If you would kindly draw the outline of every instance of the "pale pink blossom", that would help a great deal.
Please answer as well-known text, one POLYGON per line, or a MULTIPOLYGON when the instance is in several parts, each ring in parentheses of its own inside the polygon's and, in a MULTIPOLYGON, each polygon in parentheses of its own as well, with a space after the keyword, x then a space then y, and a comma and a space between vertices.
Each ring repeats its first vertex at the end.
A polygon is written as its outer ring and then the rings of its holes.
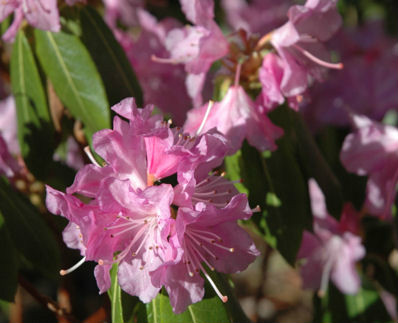
POLYGON ((286 22, 287 19, 286 14, 292 2, 288 0, 277 1, 271 0, 255 0, 251 1, 243 0, 223 0, 221 3, 226 15, 227 22, 235 31, 241 28, 251 33, 266 34, 286 22))
POLYGON ((167 34, 165 42, 166 47, 170 54, 170 58, 162 58, 154 56, 153 59, 159 62, 175 64, 184 64, 185 69, 188 74, 200 75, 199 79, 195 78, 195 83, 199 88, 194 91, 191 86, 192 81, 187 81, 188 91, 195 104, 195 107, 199 106, 202 102, 200 94, 202 92, 205 76, 213 63, 224 56, 229 52, 229 45, 221 30, 214 21, 214 3, 212 0, 200 1, 199 0, 189 1, 181 0, 182 9, 186 16, 194 25, 173 29, 167 34))
MULTIPOLYGON (((265 112, 263 107, 256 105, 250 97, 245 92, 241 86, 235 85, 230 88, 221 102, 216 102, 210 111, 203 130, 205 131, 214 127, 223 134, 230 140, 231 146, 230 154, 236 152, 241 146, 245 138, 250 144, 261 150, 276 150, 275 140, 279 138, 283 133, 282 129, 272 124, 265 112)), ((207 111, 207 105, 189 111, 184 128, 188 133, 193 133, 197 130, 207 111)))
POLYGON ((28 21, 29 24, 38 29, 47 30, 54 32, 58 32, 60 29, 59 15, 56 0, 7 0, 0 3, 0 22, 4 20, 9 14, 14 13, 14 19, 8 30, 4 33, 2 37, 4 41, 13 41, 24 18, 28 21))
POLYGON ((356 130, 347 136, 344 141, 340 156, 342 163, 347 170, 361 176, 367 175, 368 179, 366 191, 367 196, 365 204, 369 213, 376 215, 384 219, 391 219, 392 206, 396 193, 396 187, 398 180, 398 129, 392 126, 382 124, 363 116, 353 115, 353 122, 356 130))
POLYGON ((20 150, 17 133, 17 119, 15 101, 13 96, 9 96, 5 99, 0 101, 0 116, 1 114, 0 123, 0 132, 4 139, 7 144, 9 150, 11 154, 16 155, 20 153, 20 150))
POLYGON ((324 83, 316 83, 309 91, 310 101, 301 106, 300 110, 311 129, 317 130, 327 125, 349 126, 351 120, 348 110, 358 114, 362 114, 377 121, 381 121, 387 111, 394 110, 398 107, 398 73, 394 73, 398 68, 398 57, 396 49, 397 40, 385 34, 382 21, 371 21, 360 27, 342 29, 329 43, 330 47, 337 52, 344 64, 344 69, 340 71, 330 71, 328 78, 324 83))
POLYGON ((330 278, 340 291, 346 294, 354 294, 358 292, 360 285, 360 279, 355 266, 357 261, 363 258, 365 254, 365 249, 361 243, 361 239, 358 235, 359 231, 359 215, 350 204, 346 204, 343 209, 340 222, 325 212, 327 207, 321 203, 323 203, 320 189, 314 180, 310 180, 310 193, 314 218, 313 225, 313 233, 306 231, 304 232, 300 249, 296 258, 304 260, 300 270, 303 281, 304 287, 317 290, 318 288, 321 296, 325 294, 330 278))
POLYGON ((243 194, 238 194, 222 209, 217 208, 210 204, 200 203, 196 204, 195 209, 187 208, 180 208, 177 215, 175 232, 171 240, 183 250, 169 257, 164 264, 151 273, 152 281, 155 286, 164 285, 169 295, 171 305, 175 313, 183 312, 190 304, 201 300, 204 294, 204 281, 200 274, 200 271, 210 283, 223 302, 227 302, 227 297, 222 294, 208 274, 206 270, 215 270, 225 273, 232 273, 244 270, 259 254, 249 235, 235 222, 239 219, 249 219, 252 213, 247 202, 247 197, 243 194))
POLYGON ((10 178, 14 176, 19 172, 20 168, 21 168, 16 160, 11 154, 6 143, 1 134, 0 135, 0 175, 5 175, 5 176, 10 178))
MULTIPOLYGON (((227 140, 218 132, 214 130, 202 133, 203 127, 199 128, 196 135, 191 137, 183 133, 181 129, 170 127, 170 123, 164 122, 161 115, 152 115, 153 106, 137 109, 134 99, 128 98, 111 108, 127 121, 118 116, 114 116, 113 129, 105 129, 93 134, 93 147, 106 163, 101 167, 90 154, 93 164, 84 166, 77 174, 73 184, 63 193, 48 186, 46 204, 50 212, 64 216, 70 221, 63 234, 65 242, 71 248, 79 249, 83 257, 81 261, 61 274, 67 274, 86 261, 92 260, 98 263, 95 270, 95 275, 100 292, 106 291, 110 285, 109 270, 114 263, 118 263, 118 281, 122 289, 128 293, 137 296, 144 302, 149 302, 156 296, 162 286, 154 282, 151 274, 170 260, 175 262, 178 257, 182 257, 183 251, 180 245, 173 244, 176 225, 171 206, 175 201, 175 189, 169 184, 159 184, 159 180, 174 174, 180 179, 204 178, 214 166, 219 166, 228 149, 227 140), (75 196, 84 197, 84 202, 75 196)), ((251 214, 245 195, 238 195, 235 189, 228 194, 227 206, 217 207, 218 199, 212 206, 209 200, 208 218, 214 217, 219 209, 219 221, 235 221, 239 218, 248 218, 251 214)), ((194 203, 189 204, 185 212, 199 212, 198 205, 207 208, 203 195, 216 186, 212 177, 210 183, 198 183, 189 200, 196 202, 195 198, 202 198, 201 203, 195 203, 196 211, 192 209, 194 203)), ((236 243, 224 238, 241 256, 241 248, 246 248, 244 237, 242 246, 235 247, 236 243)), ((241 257, 238 262, 247 265, 252 256, 241 257)), ((231 224, 232 230, 240 232, 237 224, 231 224)), ((207 224, 216 228, 217 224, 208 219, 207 224)), ((229 268, 240 268, 240 265, 228 264, 229 268)))
POLYGON ((124 49, 129 60, 133 67, 143 91, 144 102, 154 104, 165 113, 170 113, 173 120, 177 125, 182 125, 185 119, 186 112, 191 105, 191 100, 189 96, 185 85, 186 73, 183 66, 160 63, 152 59, 153 55, 163 58, 169 56, 166 46, 166 38, 167 32, 174 28, 181 27, 177 20, 169 18, 159 21, 145 10, 138 8, 135 12, 137 23, 140 27, 140 31, 138 37, 133 37, 129 34, 118 29, 114 29, 114 33, 124 49))
POLYGON ((289 97, 298 96, 305 92, 311 79, 322 80, 326 68, 342 69, 342 64, 333 64, 328 62, 328 53, 322 44, 333 36, 341 24, 341 18, 338 13, 336 7, 336 0, 309 0, 303 5, 296 5, 291 7, 288 12, 289 21, 271 33, 271 42, 283 62, 283 75, 280 86, 281 91, 285 97, 289 97))

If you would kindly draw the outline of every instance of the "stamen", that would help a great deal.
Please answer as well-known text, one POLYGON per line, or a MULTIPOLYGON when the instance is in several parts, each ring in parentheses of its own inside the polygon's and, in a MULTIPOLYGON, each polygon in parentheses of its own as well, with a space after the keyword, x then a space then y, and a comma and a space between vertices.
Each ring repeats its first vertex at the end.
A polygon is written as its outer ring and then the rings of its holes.
POLYGON ((91 162, 95 165, 99 167, 101 167, 101 165, 97 162, 92 154, 90 149, 89 146, 86 146, 84 149, 84 151, 91 162))
POLYGON ((201 265, 202 269, 202 271, 205 276, 213 288, 216 293, 222 301, 224 303, 226 303, 228 300, 228 296, 224 295, 222 295, 213 281, 207 273, 203 268, 201 265))
POLYGON ((206 192, 195 192, 194 194, 195 196, 206 197, 221 197, 230 195, 231 193, 230 191, 217 193, 217 192, 215 189, 214 191, 206 192))
POLYGON ((320 297, 324 297, 326 293, 330 276, 331 271, 333 263, 333 257, 330 257, 326 264, 322 273, 321 280, 320 288, 318 292, 318 296, 320 297))
POLYGON ((235 78, 234 82, 234 86, 237 87, 239 84, 240 77, 242 64, 240 62, 237 64, 235 78))
MULTIPOLYGON (((216 259, 218 258, 204 245, 200 242, 193 236, 194 235, 196 234, 192 233, 193 234, 192 236, 189 232, 186 232, 187 236, 191 239, 198 245, 202 248, 211 256, 216 259)), ((202 258, 205 261, 209 268, 213 268, 212 270, 214 270, 214 268, 209 264, 202 258)), ((196 236, 199 238, 201 238, 198 235, 196 236)))
POLYGON ((297 49, 305 56, 309 59, 318 64, 327 68, 334 69, 343 69, 343 63, 332 63, 324 61, 318 58, 306 50, 297 45, 295 45, 293 46, 297 49))
POLYGON ((212 233, 210 232, 203 232, 202 234, 196 231, 192 230, 191 229, 191 233, 202 240, 207 242, 214 246, 218 246, 217 247, 228 251, 232 253, 233 251, 234 253, 234 248, 228 247, 226 247, 216 242, 222 242, 222 239, 220 238, 216 235, 218 238, 217 240, 204 236, 203 233, 212 233))
POLYGON ((64 270, 65 269, 60 270, 60 272, 59 272, 61 276, 67 275, 68 274, 72 272, 82 265, 85 262, 86 258, 87 257, 83 257, 81 260, 74 265, 68 269, 64 270))
POLYGON ((259 205, 258 205, 250 211, 254 212, 252 213, 261 212, 261 209, 259 205))
POLYGON ((214 101, 210 100, 204 117, 201 124, 196 133, 196 136, 198 136, 203 129, 206 122, 210 113, 210 111, 212 108, 214 104, 214 101))
POLYGON ((398 170, 394 173, 390 187, 387 193, 387 196, 385 205, 386 205, 384 209, 381 217, 382 219, 386 219, 391 211, 391 208, 392 202, 395 196, 397 182, 398 180, 398 170))
POLYGON ((151 58, 152 61, 159 63, 177 64, 182 63, 178 61, 178 60, 170 58, 162 58, 155 55, 152 55, 151 58))

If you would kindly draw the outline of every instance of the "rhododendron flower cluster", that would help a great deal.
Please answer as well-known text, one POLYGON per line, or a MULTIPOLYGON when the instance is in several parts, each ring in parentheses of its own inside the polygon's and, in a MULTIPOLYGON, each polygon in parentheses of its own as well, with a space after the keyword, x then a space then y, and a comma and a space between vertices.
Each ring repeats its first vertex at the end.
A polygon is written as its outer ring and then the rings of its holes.
POLYGON ((91 156, 93 164, 87 165, 77 173, 74 183, 63 193, 48 186, 46 204, 51 213, 62 215, 70 221, 63 234, 68 247, 79 249, 85 260, 97 261, 95 274, 101 293, 110 288, 109 270, 113 263, 118 263, 118 281, 122 289, 132 295, 136 295, 144 302, 148 302, 156 296, 163 285, 168 292, 174 312, 183 312, 189 304, 200 301, 204 294, 202 274, 206 277, 222 300, 227 301, 208 274, 209 269, 229 273, 244 270, 259 253, 247 233, 237 224, 237 220, 250 218, 253 211, 249 208, 246 195, 238 193, 233 184, 211 170, 220 164, 229 148, 226 138, 214 129, 203 131, 203 126, 199 126, 195 135, 191 136, 163 121, 161 115, 152 115, 153 107, 137 108, 133 99, 126 99, 111 108, 118 114, 113 121, 113 130, 107 129, 94 133, 93 148, 105 161, 103 167, 91 156), (167 177, 177 174, 178 185, 167 184, 167 177))
POLYGON ((61 322, 241 322, 290 321, 278 315, 301 313, 291 321, 328 321, 360 322, 369 318, 381 322, 385 316, 397 320, 398 271, 397 212, 398 166, 398 46, 395 1, 307 0, 181 0, 177 1, 133 0, 0 0, 1 40, 9 43, 0 44, 0 247, 5 260, 0 267, 0 302, 12 321, 31 319, 22 309, 27 291, 61 322), (79 286, 85 271, 75 269, 91 261, 93 289, 79 286), (79 311, 99 295, 106 301, 93 312, 92 307, 79 311), (54 301, 35 286, 38 281, 60 299, 54 301), (59 276, 59 282, 44 282, 42 278, 59 276), (79 304, 78 318, 74 318, 75 304, 79 304), (60 240, 74 251, 66 252, 60 240))

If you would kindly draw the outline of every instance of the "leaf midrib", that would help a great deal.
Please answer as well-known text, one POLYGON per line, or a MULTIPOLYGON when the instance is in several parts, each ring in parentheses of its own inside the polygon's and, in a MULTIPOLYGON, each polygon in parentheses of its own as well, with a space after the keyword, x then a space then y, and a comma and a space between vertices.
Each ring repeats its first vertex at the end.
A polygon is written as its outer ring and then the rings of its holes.
MULTIPOLYGON (((85 116, 84 120, 85 118, 86 123, 89 123, 90 117, 87 113, 87 111, 84 104, 81 99, 80 95, 79 95, 73 79, 70 74, 64 61, 56 43, 51 33, 52 32, 45 32, 46 36, 47 35, 51 45, 53 48, 62 70, 64 71, 64 74, 77 101, 81 111, 82 111, 85 116)), ((90 124, 90 128, 92 129, 96 128, 91 126, 90 124)))

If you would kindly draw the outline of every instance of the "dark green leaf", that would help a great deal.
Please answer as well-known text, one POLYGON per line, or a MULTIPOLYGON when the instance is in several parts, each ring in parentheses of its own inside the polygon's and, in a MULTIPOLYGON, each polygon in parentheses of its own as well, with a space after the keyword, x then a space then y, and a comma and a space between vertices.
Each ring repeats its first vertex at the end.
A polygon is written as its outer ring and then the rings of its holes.
POLYGON ((301 115, 295 112, 291 112, 293 119, 294 117, 295 132, 298 144, 298 149, 299 157, 308 177, 312 177, 316 180, 324 194, 328 211, 339 219, 343 204, 343 196, 341 186, 338 180, 333 173, 316 144, 312 135, 302 119, 301 115))
POLYGON ((51 122, 46 99, 41 81, 33 54, 28 42, 22 30, 18 34, 14 43, 11 60, 11 77, 13 94, 16 100, 16 104, 18 123, 18 137, 22 155, 30 171, 39 178, 43 179, 46 177, 49 166, 52 161, 52 157, 54 150, 54 131, 51 122))
POLYGON ((198 303, 189 306, 185 312, 177 315, 173 313, 168 297, 160 293, 153 301, 146 306, 148 321, 150 323, 228 323, 230 321, 223 305, 217 296, 205 299, 198 303))
MULTIPOLYGON (((297 141, 296 123, 292 110, 285 107, 280 107, 271 114, 275 123, 284 129, 285 133, 284 137, 277 141, 278 149, 273 153, 268 152, 260 153, 245 142, 240 151, 234 156, 226 158, 226 168, 229 178, 235 180, 241 178, 249 194, 249 202, 252 208, 259 205, 263 211, 262 214, 255 214, 252 218, 262 232, 266 241, 280 252, 289 263, 293 265, 300 244, 303 230, 312 228, 312 221, 307 182, 307 178, 302 168, 299 153, 300 146, 297 141)), ((238 190, 244 192, 243 188, 238 190)))
POLYGON ((88 52, 77 36, 62 32, 54 33, 35 29, 35 33, 37 54, 41 64, 47 75, 50 79, 58 96, 76 119, 80 119, 85 126, 86 133, 90 142, 93 133, 101 129, 110 127, 110 111, 102 82, 98 72, 88 52))
POLYGON ((39 270, 48 275, 54 277, 58 277, 59 263, 59 253, 56 242, 50 230, 35 207, 23 196, 17 192, 2 178, 0 178, 0 210, 3 216, 10 236, 14 244, 20 253, 39 270))
POLYGON ((100 73, 105 86, 109 101, 111 105, 115 104, 127 97, 133 96, 137 102, 138 106, 142 106, 142 92, 139 84, 125 53, 109 28, 95 9, 85 6, 81 11, 82 40, 92 57, 100 73))
POLYGON ((351 323, 361 322, 365 323, 370 322, 390 322, 392 321, 388 314, 380 296, 380 292, 371 281, 369 281, 366 277, 362 276, 362 286, 356 295, 343 295, 333 284, 329 284, 329 289, 327 295, 321 299, 317 296, 315 296, 315 313, 314 322, 344 322, 351 323))
POLYGON ((3 217, 0 211, 0 252, 1 256, 0 265, 0 299, 8 301, 13 302, 17 287, 18 263, 17 252, 12 241, 9 236, 3 217))

